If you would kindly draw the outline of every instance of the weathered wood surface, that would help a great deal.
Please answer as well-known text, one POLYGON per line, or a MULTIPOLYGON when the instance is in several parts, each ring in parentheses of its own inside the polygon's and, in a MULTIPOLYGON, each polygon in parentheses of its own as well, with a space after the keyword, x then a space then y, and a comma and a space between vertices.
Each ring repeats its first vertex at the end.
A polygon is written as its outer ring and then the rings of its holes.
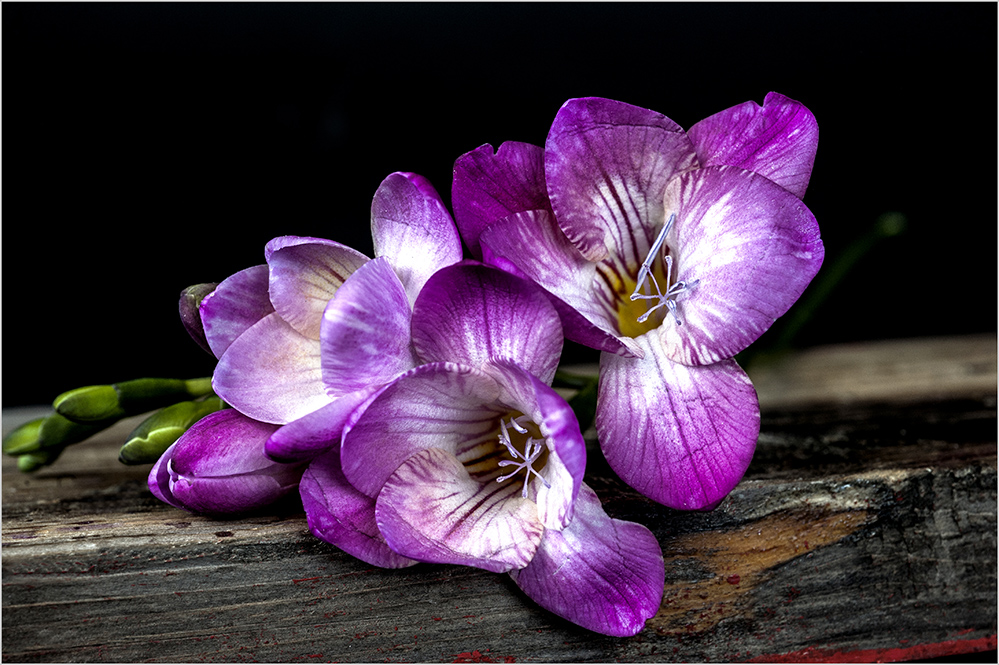
MULTIPOLYGON (((584 631, 534 606, 506 576, 455 566, 422 565, 399 572, 372 568, 311 537, 299 510, 226 522, 194 516, 159 503, 145 489, 145 468, 127 468, 116 461, 116 448, 133 423, 124 423, 92 441, 72 447, 52 466, 32 476, 19 475, 11 459, 3 460, 3 661, 307 661, 554 662, 577 661, 891 661, 996 649, 996 338, 989 336, 820 349, 786 358, 775 367, 754 369, 763 405, 763 426, 756 457, 743 483, 713 512, 687 514, 660 508, 624 487, 595 452, 588 463, 588 481, 601 496, 610 515, 647 524, 661 541, 668 579, 660 612, 635 638, 613 639, 584 631), (843 388, 877 384, 878 391, 843 388), (946 380, 925 381, 940 371, 946 380)), ((5 432, 17 414, 4 413, 5 432)))

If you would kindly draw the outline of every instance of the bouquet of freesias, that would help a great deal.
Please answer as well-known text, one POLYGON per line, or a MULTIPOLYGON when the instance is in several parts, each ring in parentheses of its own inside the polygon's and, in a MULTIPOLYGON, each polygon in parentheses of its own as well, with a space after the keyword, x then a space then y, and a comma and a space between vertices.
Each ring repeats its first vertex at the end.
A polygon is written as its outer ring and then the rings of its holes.
POLYGON ((54 414, 14 430, 3 443, 26 472, 52 462, 64 448, 129 415, 154 411, 128 438, 119 455, 125 463, 153 463, 147 484, 156 497, 177 508, 214 516, 260 511, 298 492, 313 535, 372 565, 396 568, 424 562, 460 564, 508 574, 538 605, 589 630, 616 636, 635 635, 659 608, 665 580, 661 546, 646 526, 609 517, 584 479, 586 448, 575 410, 552 386, 565 338, 601 351, 594 423, 601 450, 619 478, 649 498, 675 509, 706 510, 716 507, 741 479, 753 455, 761 423, 755 389, 734 359, 793 305, 819 269, 824 253, 816 221, 803 202, 819 138, 814 116, 798 102, 772 92, 761 106, 751 101, 717 113, 685 131, 661 113, 602 98, 571 99, 558 111, 543 147, 515 142, 477 148, 455 161, 451 214, 429 181, 413 173, 391 173, 374 194, 371 217, 374 259, 330 239, 277 236, 264 247, 264 261, 216 283, 193 286, 181 293, 180 316, 193 338, 218 359, 210 380, 146 379, 82 388, 58 396, 54 414))

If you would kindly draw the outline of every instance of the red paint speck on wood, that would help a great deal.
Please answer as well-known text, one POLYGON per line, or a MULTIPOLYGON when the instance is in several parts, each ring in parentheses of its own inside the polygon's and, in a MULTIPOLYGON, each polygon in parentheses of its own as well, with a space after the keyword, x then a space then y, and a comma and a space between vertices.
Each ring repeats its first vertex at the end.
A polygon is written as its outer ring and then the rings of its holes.
POLYGON ((463 652, 454 656, 453 663, 495 663, 499 662, 508 663, 516 663, 515 657, 511 656, 505 656, 501 662, 489 656, 483 654, 478 650, 474 650, 470 652, 463 652))
POLYGON ((307 581, 312 581, 317 580, 322 578, 318 576, 315 577, 305 578, 296 579, 292 579, 292 583, 296 584, 307 581))
POLYGON ((895 662, 951 656, 997 649, 997 635, 969 640, 954 640, 906 647, 844 651, 837 651, 829 649, 810 648, 785 654, 762 655, 755 657, 746 662, 771 662, 775 663, 812 662, 834 663, 839 662, 895 662))

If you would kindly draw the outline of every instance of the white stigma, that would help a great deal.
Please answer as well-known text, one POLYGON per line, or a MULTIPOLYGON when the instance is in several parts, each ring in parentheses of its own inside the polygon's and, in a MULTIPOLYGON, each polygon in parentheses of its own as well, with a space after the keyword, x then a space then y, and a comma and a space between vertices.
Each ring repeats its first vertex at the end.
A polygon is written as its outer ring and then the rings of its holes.
MULTIPOLYGON (((516 469, 511 473, 497 478, 497 482, 502 482, 514 476, 523 469, 527 469, 521 496, 527 498, 528 484, 532 473, 540 479, 546 487, 550 487, 550 483, 541 476, 538 471, 533 468, 533 464, 544 449, 544 443, 543 439, 528 438, 525 444, 525 449, 523 454, 518 451, 511 442, 506 423, 501 420, 500 425, 501 430, 499 440, 507 449, 513 460, 502 460, 497 463, 502 467, 514 465, 516 469)), ((526 434, 527 430, 514 419, 510 419, 510 426, 520 434, 526 434)))
POLYGON ((629 299, 633 301, 640 299, 658 301, 636 320, 640 323, 644 323, 653 312, 665 306, 673 316, 679 326, 683 324, 677 312, 676 297, 680 294, 696 286, 699 280, 695 280, 691 282, 679 281, 669 286, 672 276, 673 258, 669 254, 663 257, 666 268, 666 282, 668 287, 664 294, 661 290, 653 273, 652 268, 657 254, 662 247, 665 239, 675 220, 675 212, 671 214, 655 240, 647 256, 640 267, 636 280, 636 287, 629 299), (645 280, 650 281, 655 293, 650 293, 645 280), (642 287, 646 287, 646 293, 639 293, 642 287))

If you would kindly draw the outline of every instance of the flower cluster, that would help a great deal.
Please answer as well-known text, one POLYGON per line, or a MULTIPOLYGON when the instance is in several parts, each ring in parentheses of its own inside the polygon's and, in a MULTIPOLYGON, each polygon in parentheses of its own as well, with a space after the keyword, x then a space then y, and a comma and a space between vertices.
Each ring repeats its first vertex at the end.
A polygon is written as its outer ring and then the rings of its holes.
POLYGON ((262 264, 184 292, 180 312, 193 337, 218 359, 211 385, 215 402, 194 402, 173 418, 167 447, 148 474, 150 491, 170 505, 215 516, 257 510, 299 493, 313 535, 372 565, 393 568, 424 562, 459 564, 507 574, 539 605, 585 628, 617 637, 636 634, 659 608, 665 579, 661 547, 647 527, 609 517, 584 479, 586 451, 577 416, 552 386, 565 338, 601 351, 595 425, 604 456, 624 481, 661 504, 680 509, 712 509, 733 489, 750 463, 759 430, 759 407, 751 382, 732 357, 759 337, 799 297, 822 263, 823 249, 816 222, 802 201, 818 143, 815 119, 801 104, 772 92, 762 107, 750 101, 709 117, 686 131, 659 113, 602 98, 572 99, 558 111, 544 147, 512 142, 475 149, 456 160, 452 193, 453 218, 430 182, 412 173, 393 173, 373 195, 371 222, 375 259, 327 239, 284 236, 267 243, 262 264))

